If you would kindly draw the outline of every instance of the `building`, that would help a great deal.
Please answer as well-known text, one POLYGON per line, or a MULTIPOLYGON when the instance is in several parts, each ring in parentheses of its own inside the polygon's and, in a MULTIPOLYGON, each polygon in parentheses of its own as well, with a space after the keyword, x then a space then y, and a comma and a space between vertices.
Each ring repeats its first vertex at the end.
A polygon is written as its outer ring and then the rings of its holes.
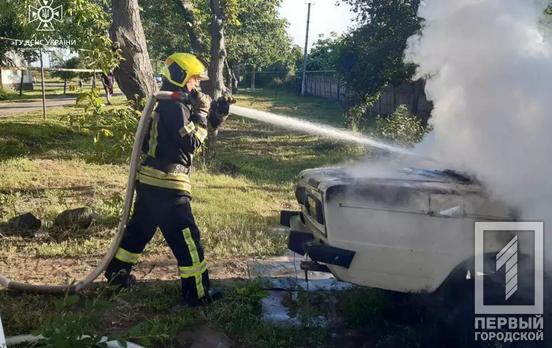
POLYGON ((22 70, 17 69, 19 68, 27 66, 23 58, 15 54, 8 54, 11 56, 9 57, 13 62, 16 67, 4 67, 0 68, 1 85, 5 88, 19 89, 21 81, 22 75, 23 73, 23 90, 33 90, 33 79, 32 75, 31 70, 28 69, 22 70))

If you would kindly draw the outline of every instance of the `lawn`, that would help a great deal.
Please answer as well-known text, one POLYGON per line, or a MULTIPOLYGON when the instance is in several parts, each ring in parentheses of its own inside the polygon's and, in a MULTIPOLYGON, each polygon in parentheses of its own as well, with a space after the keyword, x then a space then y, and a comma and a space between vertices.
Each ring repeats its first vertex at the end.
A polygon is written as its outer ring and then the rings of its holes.
MULTIPOLYGON (((79 95, 80 91, 78 87, 77 80, 72 80, 68 81, 66 90, 64 94, 63 79, 45 79, 45 94, 47 99, 51 98, 72 97, 76 97, 79 95)), ((23 90, 21 96, 18 90, 14 89, 9 86, 3 86, 6 88, 0 90, 0 103, 18 101, 23 101, 40 100, 42 97, 42 92, 39 78, 34 84, 34 90, 23 90), (2 97, 2 90, 5 94, 5 97, 2 97)), ((91 82, 89 81, 83 86, 82 91, 88 91, 91 87, 91 82)), ((101 89, 103 94, 103 88, 101 80, 98 78, 96 87, 101 89)), ((114 89, 114 94, 120 94, 121 92, 117 85, 114 89)))
MULTIPOLYGON (((140 283, 137 297, 133 294, 123 294, 104 309, 100 319, 93 319, 88 303, 93 299, 100 302, 106 299, 101 286, 87 291, 76 305, 58 297, 13 294, 0 290, 0 311, 8 335, 24 334, 57 319, 73 322, 90 321, 90 330, 113 335, 119 335, 135 325, 132 337, 140 342, 163 342, 163 346, 176 346, 174 333, 188 326, 204 322, 214 322, 235 340, 246 346, 296 346, 319 345, 328 339, 327 333, 315 328, 276 328, 258 321, 260 297, 263 292, 258 284, 245 281, 234 282, 229 279, 247 278, 247 260, 286 253, 286 236, 278 231, 279 210, 297 208, 293 193, 293 185, 298 174, 303 169, 348 161, 363 154, 364 149, 282 129, 237 117, 230 117, 219 135, 216 162, 203 166, 200 157, 193 175, 193 209, 201 230, 211 274, 228 292, 227 300, 211 308, 193 312, 185 319, 174 320, 169 310, 175 305, 178 291, 175 262, 159 233, 148 247, 135 273, 140 283), (60 314, 75 311, 84 317, 69 319, 60 314)), ((72 106, 49 110, 47 120, 43 121, 39 112, 0 118, 0 273, 16 280, 37 283, 68 283, 85 275, 98 263, 114 235, 125 189, 127 164, 124 159, 99 157, 91 134, 70 126, 63 116, 81 111, 72 106), (98 215, 95 223, 87 230, 64 230, 53 226, 54 217, 63 210, 87 205, 98 215), (6 224, 10 217, 29 211, 42 220, 44 226, 34 235, 18 235, 6 224)), ((260 91, 238 96, 239 105, 286 114, 333 125, 343 125, 342 109, 335 102, 316 98, 302 98, 284 93, 260 91)))

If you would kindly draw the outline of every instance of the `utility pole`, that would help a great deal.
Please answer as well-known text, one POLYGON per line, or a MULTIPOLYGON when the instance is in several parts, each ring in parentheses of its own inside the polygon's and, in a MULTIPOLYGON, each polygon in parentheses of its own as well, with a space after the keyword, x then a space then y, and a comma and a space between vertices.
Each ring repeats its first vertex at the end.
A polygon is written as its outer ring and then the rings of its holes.
POLYGON ((46 118, 46 111, 45 92, 44 75, 43 56, 43 50, 44 49, 40 48, 40 64, 41 80, 42 100, 43 119, 45 120, 46 118))
POLYGON ((305 96, 305 87, 306 71, 308 55, 307 52, 308 44, 309 32, 310 16, 311 6, 312 2, 308 2, 307 24, 306 25, 306 34, 304 50, 304 55, 303 70, 302 74, 301 91, 301 96, 305 96))

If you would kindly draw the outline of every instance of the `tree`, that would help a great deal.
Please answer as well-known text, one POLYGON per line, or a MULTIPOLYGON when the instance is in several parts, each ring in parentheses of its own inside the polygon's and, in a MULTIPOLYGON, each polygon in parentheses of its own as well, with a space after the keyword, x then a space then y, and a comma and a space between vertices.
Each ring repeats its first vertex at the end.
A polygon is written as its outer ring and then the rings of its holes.
POLYGON ((229 81, 236 88, 237 78, 234 72, 240 67, 250 67, 254 65, 259 69, 275 64, 294 67, 295 59, 292 43, 286 32, 287 21, 278 17, 278 10, 281 0, 244 0, 220 1, 218 6, 209 1, 191 0, 141 0, 144 11, 144 25, 151 56, 162 58, 176 51, 190 51, 206 61, 211 61, 213 9, 218 10, 218 20, 222 20, 222 26, 227 56, 224 63, 226 69, 230 76, 229 81), (164 40, 154 39, 162 36, 164 40))
POLYGON ((1 67, 13 66, 15 62, 11 58, 9 53, 15 51, 16 47, 14 41, 7 39, 8 38, 19 38, 23 33, 23 26, 18 17, 17 8, 15 2, 11 0, 0 0, 0 6, 3 10, 0 16, 0 36, 6 39, 0 39, 0 89, 3 89, 2 72, 1 67))
POLYGON ((208 6, 206 1, 190 0, 175 0, 180 2, 183 16, 188 23, 186 30, 188 34, 192 50, 192 52, 199 55, 208 53, 208 45, 205 43, 210 39, 209 32, 206 31, 202 34, 201 28, 203 23, 209 23, 209 10, 213 11, 211 2, 208 6))
POLYGON ((61 41, 68 44, 62 47, 78 53, 86 67, 100 69, 107 72, 119 63, 120 58, 119 51, 113 48, 112 43, 107 34, 110 22, 109 17, 102 6, 103 0, 56 0, 56 5, 62 6, 64 10, 63 21, 54 21, 55 31, 38 31, 37 22, 28 20, 29 12, 29 6, 37 6, 36 0, 0 0, 0 7, 2 11, 0 15, 0 36, 11 38, 20 41, 0 40, 0 59, 8 50, 26 58, 31 58, 41 46, 41 40, 47 40, 52 42, 61 41), (30 43, 25 42, 32 39, 30 43))
POLYGON ((193 10, 193 4, 188 0, 141 0, 143 25, 150 57, 160 62, 173 53, 184 51, 195 54, 203 59, 208 58, 209 51, 208 46, 205 42, 207 33, 197 22, 193 10))
MULTIPOLYGON (((74 69, 82 69, 83 67, 80 57, 76 56, 68 59, 56 65, 57 68, 74 69)), ((67 84, 67 80, 82 76, 78 73, 70 71, 54 71, 50 74, 54 77, 61 77, 64 81, 64 94, 66 94, 67 84)))
POLYGON ((421 26, 421 20, 417 15, 420 0, 341 0, 351 5, 361 26, 345 36, 340 53, 337 69, 344 79, 348 87, 360 100, 377 95, 388 84, 394 85, 411 78, 415 71, 415 65, 403 63, 403 53, 406 47, 407 39, 419 30, 421 26))
MULTIPOLYGON (((209 93, 214 100, 221 97, 226 90, 224 83, 224 65, 227 55, 225 43, 224 27, 223 22, 226 15, 225 10, 222 5, 220 0, 210 0, 211 19, 209 28, 211 39, 210 58, 211 58, 208 70, 209 74, 209 93)), ((227 0, 226 3, 231 3, 227 0)))
POLYGON ((253 69, 262 69, 270 65, 274 66, 278 65, 290 67, 294 65, 293 44, 286 30, 288 24, 285 19, 279 18, 278 10, 282 0, 240 0, 236 15, 236 20, 227 24, 227 43, 229 68, 232 72, 239 66, 247 66, 253 69))
POLYGON ((395 111, 394 113, 386 117, 378 116, 375 120, 372 130, 372 135, 379 139, 388 141, 404 147, 412 147, 421 141, 426 133, 430 131, 430 128, 425 128, 421 120, 409 112, 407 105, 400 105, 395 111))
MULTIPOLYGON (((79 56, 74 56, 60 63, 55 66, 56 68, 75 69, 82 69, 83 65, 81 60, 79 56)), ((52 76, 57 77, 71 79, 79 76, 79 73, 74 72, 70 71, 53 71, 51 74, 52 76)))
POLYGON ((135 101, 141 98, 147 97, 153 93, 156 88, 151 64, 148 53, 146 41, 140 18, 139 9, 137 0, 121 1, 117 0, 112 2, 112 17, 113 21, 110 31, 112 40, 118 44, 121 50, 123 59, 117 68, 115 68, 114 73, 119 86, 127 98, 135 101))
POLYGON ((314 44, 309 54, 307 64, 307 70, 335 70, 338 64, 342 43, 342 37, 340 37, 333 31, 327 39, 323 34, 322 34, 314 44))

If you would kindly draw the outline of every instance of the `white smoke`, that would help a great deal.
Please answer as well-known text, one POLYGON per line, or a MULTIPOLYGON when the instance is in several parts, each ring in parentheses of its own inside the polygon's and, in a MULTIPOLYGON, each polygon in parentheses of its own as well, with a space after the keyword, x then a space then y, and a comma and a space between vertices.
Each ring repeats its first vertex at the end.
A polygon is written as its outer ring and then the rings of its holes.
POLYGON ((405 59, 418 65, 417 76, 427 78, 426 93, 434 104, 431 122, 434 128, 433 133, 420 145, 428 154, 475 173, 497 197, 522 209, 524 219, 544 220, 546 235, 552 231, 552 45, 544 31, 549 24, 542 18, 548 2, 531 0, 424 0, 417 14, 426 20, 421 35, 410 38, 405 59))

